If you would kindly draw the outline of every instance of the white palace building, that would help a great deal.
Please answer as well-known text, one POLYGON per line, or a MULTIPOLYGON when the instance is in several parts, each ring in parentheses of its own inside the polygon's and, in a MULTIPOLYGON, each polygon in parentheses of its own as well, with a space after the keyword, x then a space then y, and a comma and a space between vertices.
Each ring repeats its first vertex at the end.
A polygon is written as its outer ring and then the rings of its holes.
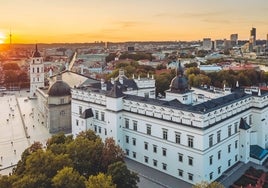
POLYGON ((155 79, 151 76, 144 78, 127 78, 121 69, 118 77, 108 82, 101 82, 87 85, 83 84, 71 90, 72 99, 71 103, 72 125, 72 132, 75 136, 80 132, 90 129, 95 131, 102 139, 112 136, 125 152, 127 157, 138 162, 190 183, 194 184, 204 180, 210 182, 217 179, 227 170, 240 161, 246 163, 250 161, 260 164, 267 158, 268 151, 264 148, 268 148, 268 92, 255 88, 245 90, 237 89, 232 92, 228 89, 213 91, 193 88, 189 88, 188 83, 183 74, 183 69, 179 62, 176 76, 172 81, 164 99, 155 99, 155 79))

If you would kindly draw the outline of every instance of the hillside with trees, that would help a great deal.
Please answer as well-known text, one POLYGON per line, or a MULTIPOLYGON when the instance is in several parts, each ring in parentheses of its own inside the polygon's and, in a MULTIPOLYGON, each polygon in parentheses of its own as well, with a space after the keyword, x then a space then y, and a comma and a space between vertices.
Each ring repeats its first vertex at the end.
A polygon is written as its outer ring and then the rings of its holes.
POLYGON ((2 69, 3 79, 4 83, 2 83, 8 87, 12 86, 16 86, 24 88, 28 88, 30 85, 28 76, 26 71, 21 69, 17 63, 6 63, 2 65, 2 69))
POLYGON ((124 162, 124 153, 120 147, 116 145, 114 140, 111 138, 106 139, 104 143, 102 142, 100 137, 96 136, 94 132, 89 130, 89 131, 80 133, 75 139, 71 136, 66 136, 62 134, 55 135, 49 140, 44 148, 38 141, 23 152, 21 159, 13 170, 12 174, 8 176, 0 176, 0 187, 11 188, 79 188, 101 188, 105 187, 110 188, 126 188, 137 188, 137 183, 139 179, 136 173, 130 172, 127 168, 124 162))

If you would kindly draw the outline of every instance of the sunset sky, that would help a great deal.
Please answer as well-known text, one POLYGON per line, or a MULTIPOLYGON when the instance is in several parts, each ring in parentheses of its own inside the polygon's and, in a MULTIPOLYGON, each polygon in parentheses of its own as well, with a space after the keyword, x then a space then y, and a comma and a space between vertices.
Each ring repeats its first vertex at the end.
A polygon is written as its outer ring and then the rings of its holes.
POLYGON ((13 34, 12 41, 15 43, 38 43, 68 42, 121 41, 149 41, 172 40, 198 40, 207 37, 214 39, 229 39, 230 34, 235 33, 239 33, 239 39, 249 39, 249 32, 252 26, 257 28, 257 39, 265 39, 268 32, 268 0, 161 0, 57 0, 0 0, 0 40, 9 41, 8 37, 10 28, 13 34))

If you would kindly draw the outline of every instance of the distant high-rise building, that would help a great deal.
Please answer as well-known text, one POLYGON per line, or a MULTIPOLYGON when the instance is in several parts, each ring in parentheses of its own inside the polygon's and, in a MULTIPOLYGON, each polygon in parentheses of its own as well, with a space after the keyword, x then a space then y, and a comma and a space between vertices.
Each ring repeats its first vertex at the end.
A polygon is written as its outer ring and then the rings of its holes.
POLYGON ((107 49, 109 48, 109 42, 105 42, 105 44, 104 48, 107 49))
POLYGON ((216 49, 216 42, 214 41, 211 42, 212 46, 212 50, 215 51, 216 49))
POLYGON ((216 49, 221 49, 223 47, 224 43, 224 41, 222 40, 215 40, 215 45, 216 49))
POLYGON ((203 49, 206 50, 211 50, 212 48, 212 43, 211 38, 204 38, 203 41, 203 49))
POLYGON ((231 44, 232 46, 236 46, 238 43, 238 34, 231 34, 230 37, 231 44))
POLYGON ((268 35, 267 33, 266 45, 267 48, 268 46, 268 35))
POLYGON ((249 52, 252 52, 254 47, 254 38, 252 35, 249 40, 249 47, 248 45, 249 49, 249 52))
POLYGON ((256 28, 252 28, 250 31, 250 39, 254 40, 252 41, 252 45, 255 46, 256 44, 256 28))
POLYGON ((224 43, 224 49, 227 50, 231 49, 232 47, 232 41, 230 40, 226 40, 225 38, 224 43))

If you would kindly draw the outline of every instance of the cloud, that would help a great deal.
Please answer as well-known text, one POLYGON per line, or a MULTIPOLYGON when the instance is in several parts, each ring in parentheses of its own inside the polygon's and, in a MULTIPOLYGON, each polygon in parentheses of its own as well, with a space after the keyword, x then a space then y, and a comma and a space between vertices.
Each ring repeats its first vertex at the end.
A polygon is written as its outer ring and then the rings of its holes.
POLYGON ((115 21, 117 22, 113 22, 113 25, 117 27, 118 28, 122 29, 131 28, 143 25, 146 23, 139 21, 115 21))
POLYGON ((196 17, 201 18, 203 17, 207 18, 208 16, 208 18, 216 16, 216 17, 224 15, 226 15, 226 12, 223 12, 217 11, 215 12, 186 12, 179 15, 181 16, 192 17, 196 17))
POLYGON ((232 22, 229 20, 224 19, 210 18, 206 18, 208 19, 203 19, 202 21, 207 23, 220 24, 229 24, 232 22))

